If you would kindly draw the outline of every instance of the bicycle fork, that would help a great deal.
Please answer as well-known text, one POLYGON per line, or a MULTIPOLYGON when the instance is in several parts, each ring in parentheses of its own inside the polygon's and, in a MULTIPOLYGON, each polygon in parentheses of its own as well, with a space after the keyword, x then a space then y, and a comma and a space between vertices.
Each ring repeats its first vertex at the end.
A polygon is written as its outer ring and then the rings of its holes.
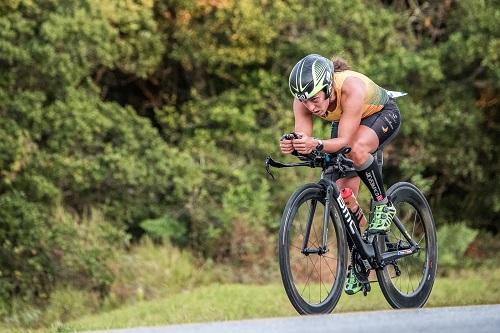
MULTIPOLYGON (((306 255, 313 254, 317 254, 321 255, 328 252, 327 244, 328 240, 328 223, 330 216, 330 214, 333 210, 333 205, 337 205, 343 215, 343 219, 350 230, 350 233, 356 233, 357 231, 352 217, 338 191, 336 191, 334 186, 328 185, 330 186, 326 186, 325 207, 323 214, 322 237, 322 243, 317 248, 313 247, 308 247, 309 239, 317 203, 315 200, 311 201, 311 205, 309 208, 308 216, 302 249, 302 253, 306 255), (336 196, 338 201, 333 200, 336 196)), ((361 238, 358 232, 359 240, 361 238)))
POLYGON ((309 209, 307 221, 304 238, 303 243, 302 250, 301 252, 307 256, 307 255, 312 254, 320 254, 320 255, 324 253, 324 245, 317 248, 311 248, 307 247, 309 242, 310 232, 312 225, 317 204, 317 200, 312 200, 309 209))
POLYGON ((327 238, 328 231, 328 227, 329 215, 331 210, 332 200, 333 196, 331 194, 332 188, 328 186, 327 190, 327 194, 325 200, 325 208, 323 213, 322 238, 322 243, 316 248, 312 247, 312 248, 307 247, 309 242, 310 232, 312 225, 317 204, 316 200, 311 201, 311 205, 309 208, 308 216, 302 249, 302 253, 306 255, 313 254, 317 254, 321 255, 329 251, 327 247, 328 237, 327 238))

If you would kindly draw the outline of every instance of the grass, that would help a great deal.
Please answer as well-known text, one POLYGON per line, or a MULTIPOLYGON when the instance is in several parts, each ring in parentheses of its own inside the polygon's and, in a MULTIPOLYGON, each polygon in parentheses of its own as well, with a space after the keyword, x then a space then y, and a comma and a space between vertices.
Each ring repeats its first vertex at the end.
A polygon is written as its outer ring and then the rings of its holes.
MULTIPOLYGON (((254 318, 292 316, 298 315, 288 300, 281 284, 277 283, 269 285, 216 284, 178 293, 168 297, 152 301, 144 301, 108 312, 85 317, 68 323, 55 325, 49 329, 30 331, 35 333, 56 332, 64 332, 145 326, 165 325, 183 323, 233 320, 254 318)), ((469 271, 449 277, 441 277, 436 280, 431 296, 425 307, 450 306, 500 303, 500 269, 492 271, 485 271, 480 276, 475 272, 469 271)), ((372 292, 366 297, 360 294, 352 296, 343 294, 334 312, 345 312, 390 309, 381 292, 377 283, 372 283, 372 292)), ((18 332, 12 330, 8 332, 18 332)))

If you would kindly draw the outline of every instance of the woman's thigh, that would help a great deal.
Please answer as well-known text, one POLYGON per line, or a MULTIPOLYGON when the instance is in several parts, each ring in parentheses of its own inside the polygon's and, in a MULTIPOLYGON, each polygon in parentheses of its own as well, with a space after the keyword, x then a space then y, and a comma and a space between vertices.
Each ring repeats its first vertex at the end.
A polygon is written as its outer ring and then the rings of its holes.
POLYGON ((390 100, 384 107, 381 111, 373 115, 368 117, 361 120, 361 125, 370 128, 376 135, 378 139, 378 146, 371 152, 373 152, 379 147, 381 147, 388 143, 398 134, 401 124, 401 117, 400 112, 396 104, 393 100, 390 100))

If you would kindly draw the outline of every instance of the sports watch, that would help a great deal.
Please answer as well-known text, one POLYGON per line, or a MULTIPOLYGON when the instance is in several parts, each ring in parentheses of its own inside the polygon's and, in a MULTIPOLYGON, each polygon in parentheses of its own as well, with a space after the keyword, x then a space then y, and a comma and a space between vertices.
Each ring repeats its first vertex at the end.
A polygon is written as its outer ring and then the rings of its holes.
POLYGON ((324 149, 324 145, 322 140, 315 138, 318 142, 318 144, 315 148, 316 151, 320 152, 324 149))

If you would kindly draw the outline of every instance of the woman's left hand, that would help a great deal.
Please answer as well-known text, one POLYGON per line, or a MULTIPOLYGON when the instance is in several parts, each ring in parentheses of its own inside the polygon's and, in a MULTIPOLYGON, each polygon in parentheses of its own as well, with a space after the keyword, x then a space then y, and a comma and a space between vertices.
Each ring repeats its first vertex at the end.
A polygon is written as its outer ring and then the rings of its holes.
POLYGON ((316 147, 318 145, 318 141, 312 137, 308 136, 302 132, 296 132, 300 137, 300 139, 294 139, 293 141, 293 145, 294 149, 298 151, 301 154, 310 154, 316 147))

